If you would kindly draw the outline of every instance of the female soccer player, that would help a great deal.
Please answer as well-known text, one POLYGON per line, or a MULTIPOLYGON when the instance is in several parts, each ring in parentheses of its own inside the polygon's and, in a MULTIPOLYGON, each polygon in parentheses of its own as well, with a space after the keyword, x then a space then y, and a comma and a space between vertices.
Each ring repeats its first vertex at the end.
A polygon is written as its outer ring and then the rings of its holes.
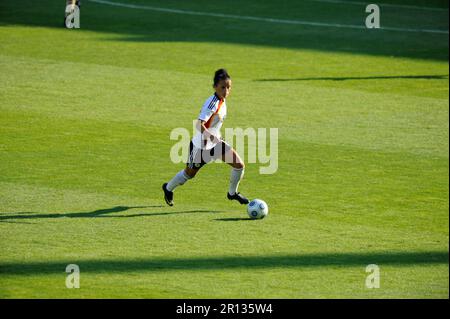
POLYGON ((244 175, 245 164, 233 148, 221 138, 220 130, 227 113, 226 98, 229 96, 232 84, 231 78, 225 69, 221 69, 215 72, 213 87, 215 91, 214 95, 208 98, 204 104, 198 117, 197 128, 198 131, 190 143, 189 156, 186 166, 186 168, 177 173, 168 183, 163 184, 164 197, 166 202, 169 206, 173 206, 173 191, 178 187, 194 177, 201 168, 206 164, 220 158, 232 167, 229 190, 227 196, 228 200, 236 200, 241 204, 248 204, 249 200, 237 191, 239 183, 244 175))

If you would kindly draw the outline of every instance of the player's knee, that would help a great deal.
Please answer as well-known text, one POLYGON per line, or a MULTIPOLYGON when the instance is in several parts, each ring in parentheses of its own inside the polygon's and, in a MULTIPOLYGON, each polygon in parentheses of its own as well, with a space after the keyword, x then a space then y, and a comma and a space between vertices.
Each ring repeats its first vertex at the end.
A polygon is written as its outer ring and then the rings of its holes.
POLYGON ((245 168, 245 164, 242 162, 237 162, 239 163, 235 163, 234 166, 235 169, 243 169, 245 168))
POLYGON ((198 170, 193 169, 189 168, 187 168, 186 167, 185 172, 190 178, 194 178, 198 171, 198 170))

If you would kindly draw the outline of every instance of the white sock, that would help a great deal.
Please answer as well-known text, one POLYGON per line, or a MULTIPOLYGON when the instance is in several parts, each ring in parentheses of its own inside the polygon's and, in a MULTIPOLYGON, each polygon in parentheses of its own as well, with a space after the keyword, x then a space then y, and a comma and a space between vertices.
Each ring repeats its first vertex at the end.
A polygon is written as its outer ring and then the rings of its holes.
POLYGON ((239 183, 243 177, 244 173, 244 169, 237 169, 233 168, 231 172, 230 183, 229 193, 230 195, 234 195, 237 191, 239 183))
POLYGON ((175 175, 172 180, 168 182, 167 186, 167 190, 172 191, 177 187, 184 184, 187 180, 191 179, 191 177, 186 174, 184 170, 182 170, 175 175))

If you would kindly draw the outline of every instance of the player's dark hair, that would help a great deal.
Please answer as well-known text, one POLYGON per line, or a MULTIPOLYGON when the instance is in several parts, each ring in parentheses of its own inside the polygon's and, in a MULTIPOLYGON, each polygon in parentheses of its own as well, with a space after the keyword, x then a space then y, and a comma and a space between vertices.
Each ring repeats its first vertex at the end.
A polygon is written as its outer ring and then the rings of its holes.
POLYGON ((231 79, 231 78, 226 69, 220 69, 215 72, 214 81, 214 86, 218 86, 216 85, 222 80, 226 80, 231 79))

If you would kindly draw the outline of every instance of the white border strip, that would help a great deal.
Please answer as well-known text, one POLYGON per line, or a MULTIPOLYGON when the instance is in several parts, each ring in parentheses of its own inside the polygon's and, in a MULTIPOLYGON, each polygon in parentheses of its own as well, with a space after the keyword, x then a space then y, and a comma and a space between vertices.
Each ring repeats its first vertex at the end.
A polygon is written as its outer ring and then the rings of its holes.
MULTIPOLYGON (((258 21, 263 22, 283 24, 300 25, 320 27, 324 27, 343 28, 364 30, 367 27, 360 25, 349 25, 329 23, 311 22, 307 21, 278 19, 236 15, 203 12, 184 10, 172 9, 140 5, 127 4, 116 2, 112 2, 104 0, 88 0, 91 2, 113 6, 144 10, 156 11, 160 12, 180 14, 202 16, 225 18, 244 20, 258 21)), ((433 33, 444 34, 449 34, 449 31, 443 30, 417 29, 383 27, 378 30, 409 32, 433 33)), ((322 1, 333 1, 331 0, 319 0, 322 1)))

